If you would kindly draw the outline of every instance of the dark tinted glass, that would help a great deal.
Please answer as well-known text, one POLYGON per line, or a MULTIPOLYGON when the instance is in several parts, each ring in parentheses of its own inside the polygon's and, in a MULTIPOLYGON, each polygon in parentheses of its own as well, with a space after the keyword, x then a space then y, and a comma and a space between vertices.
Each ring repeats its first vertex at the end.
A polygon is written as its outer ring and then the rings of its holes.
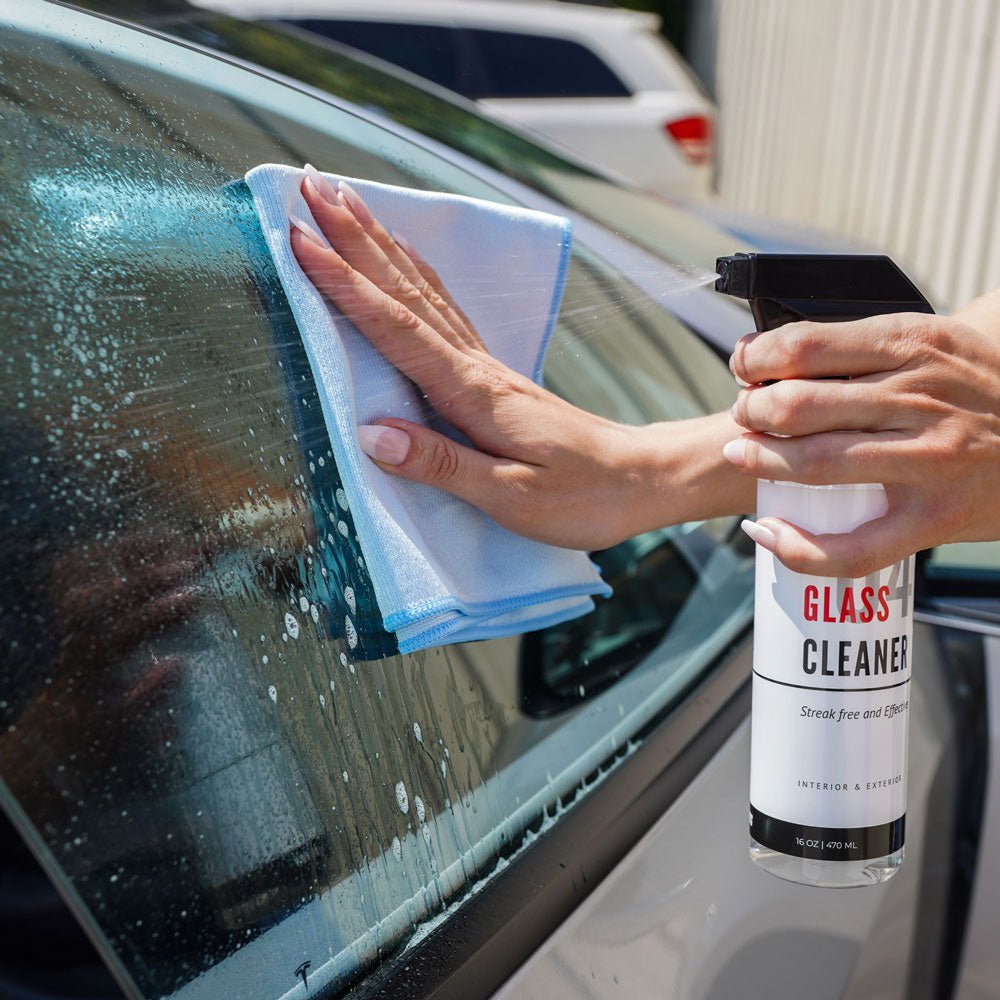
POLYGON ((593 97, 630 97, 630 90, 594 52, 578 42, 558 37, 503 31, 380 21, 360 21, 333 19, 296 19, 286 22, 369 53, 470 98, 593 97))
POLYGON ((556 98, 561 97, 584 98, 629 97, 630 91, 615 73, 589 48, 572 40, 550 36, 480 29, 466 29, 465 33, 475 46, 476 56, 482 66, 482 88, 466 95, 475 98, 556 98))
POLYGON ((319 34, 373 55, 451 90, 468 96, 476 87, 477 69, 469 58, 460 33, 452 29, 432 25, 323 19, 296 19, 286 22, 299 28, 319 34))

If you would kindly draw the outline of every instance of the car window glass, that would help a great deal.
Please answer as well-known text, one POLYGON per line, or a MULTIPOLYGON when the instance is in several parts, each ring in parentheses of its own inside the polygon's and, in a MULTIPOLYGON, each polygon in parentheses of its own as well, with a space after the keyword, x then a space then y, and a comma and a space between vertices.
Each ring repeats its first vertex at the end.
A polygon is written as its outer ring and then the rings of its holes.
POLYGON ((483 78, 480 89, 465 95, 475 98, 617 98, 630 96, 630 90, 606 63, 588 47, 570 39, 519 32, 469 28, 463 32, 473 43, 483 68, 483 78))
POLYGON ((946 574, 951 570, 966 570, 987 572, 1000 570, 1000 540, 991 542, 955 543, 940 546, 932 550, 930 564, 931 571, 940 574, 946 574))
MULTIPOLYGON (((348 987, 466 893, 584 789, 598 768, 612 768, 748 623, 753 563, 733 519, 677 526, 595 555, 619 592, 594 615, 557 631, 397 656, 383 631, 298 334, 266 253, 242 176, 255 163, 305 161, 374 180, 505 200, 483 181, 343 110, 188 50, 61 8, 26 2, 0 28, 4 78, 0 107, 5 133, 19 137, 5 154, 0 219, 9 253, 0 280, 0 470, 5 576, 0 595, 6 654, 0 666, 0 796, 122 975, 142 996, 276 998, 300 985, 348 987), (353 635, 342 625, 348 613, 366 624, 353 635)), ((634 422, 683 416, 727 405, 734 390, 725 370, 683 325, 583 248, 576 250, 545 376, 551 386, 582 406, 634 422)))
POLYGON ((753 248, 739 238, 705 221, 689 209, 663 198, 607 180, 577 162, 572 162, 489 119, 400 78, 390 76, 376 65, 352 56, 316 35, 277 25, 249 24, 200 12, 183 18, 175 17, 160 26, 164 31, 269 67, 362 106, 375 105, 394 120, 469 155, 549 195, 644 246, 667 261, 713 271, 717 257, 753 248))
POLYGON ((450 28, 432 25, 383 21, 374 22, 332 19, 288 19, 287 24, 330 38, 394 64, 457 93, 468 95, 475 87, 476 66, 463 52, 461 33, 450 28))

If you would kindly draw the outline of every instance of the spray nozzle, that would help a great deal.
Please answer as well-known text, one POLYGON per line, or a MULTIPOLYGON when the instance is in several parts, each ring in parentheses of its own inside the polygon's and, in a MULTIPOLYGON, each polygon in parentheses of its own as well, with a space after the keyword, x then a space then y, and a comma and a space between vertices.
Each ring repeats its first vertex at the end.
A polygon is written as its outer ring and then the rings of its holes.
POLYGON ((758 330, 767 330, 795 320, 844 321, 880 314, 900 312, 932 313, 933 309, 915 286, 888 256, 881 255, 741 254, 717 258, 716 290, 749 301, 758 330))

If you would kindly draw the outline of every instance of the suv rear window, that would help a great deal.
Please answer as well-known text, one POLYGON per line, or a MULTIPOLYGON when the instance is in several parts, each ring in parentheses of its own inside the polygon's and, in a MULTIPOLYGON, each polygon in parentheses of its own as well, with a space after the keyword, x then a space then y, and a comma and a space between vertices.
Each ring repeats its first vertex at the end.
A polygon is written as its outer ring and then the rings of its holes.
POLYGON ((330 19, 294 19, 287 23, 365 51, 472 99, 505 98, 576 98, 629 97, 631 92, 621 80, 589 47, 566 38, 517 32, 404 23, 330 19))

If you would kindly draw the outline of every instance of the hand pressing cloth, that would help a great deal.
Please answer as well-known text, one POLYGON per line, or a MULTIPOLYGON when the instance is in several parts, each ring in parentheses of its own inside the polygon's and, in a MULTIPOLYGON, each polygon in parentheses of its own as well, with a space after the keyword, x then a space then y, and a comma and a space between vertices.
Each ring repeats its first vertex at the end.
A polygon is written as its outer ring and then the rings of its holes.
MULTIPOLYGON (((359 449, 357 428, 388 416, 433 425, 462 440, 431 414, 415 385, 387 362, 352 324, 321 296, 300 268, 290 248, 290 213, 319 229, 300 193, 302 169, 267 163, 246 173, 266 242, 299 329, 316 384, 333 451, 386 629, 396 633, 401 653, 447 643, 509 635, 553 625, 593 610, 591 595, 612 593, 586 554, 535 542, 510 533, 477 509, 443 491, 386 474, 359 449)), ((570 251, 570 221, 534 211, 447 194, 409 189, 327 174, 334 187, 341 178, 356 189, 382 224, 416 246, 472 321, 491 354, 518 372, 540 382, 544 356, 559 307, 570 251)))

